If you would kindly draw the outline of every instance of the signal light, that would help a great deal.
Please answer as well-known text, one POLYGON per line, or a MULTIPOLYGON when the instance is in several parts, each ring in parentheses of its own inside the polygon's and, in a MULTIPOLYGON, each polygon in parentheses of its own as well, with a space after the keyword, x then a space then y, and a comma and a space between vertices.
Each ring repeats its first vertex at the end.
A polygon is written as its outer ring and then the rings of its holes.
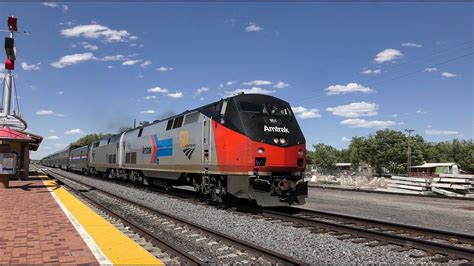
POLYGON ((5 69, 8 70, 14 70, 14 62, 16 61, 12 60, 11 60, 7 58, 5 62, 5 69))
POLYGON ((264 149, 262 148, 258 148, 257 152, 260 154, 263 154, 264 153, 264 149))
POLYGON ((13 32, 17 32, 17 18, 16 18, 12 16, 11 16, 9 17, 8 18, 8 26, 9 30, 13 32))
POLYGON ((287 142, 285 138, 281 138, 279 139, 280 143, 280 144, 284 145, 288 143, 287 142))
POLYGON ((274 138, 273 140, 275 144, 278 144, 279 143, 279 139, 278 138, 274 138))
POLYGON ((303 150, 301 148, 298 152, 299 157, 300 156, 303 156, 304 154, 303 150))

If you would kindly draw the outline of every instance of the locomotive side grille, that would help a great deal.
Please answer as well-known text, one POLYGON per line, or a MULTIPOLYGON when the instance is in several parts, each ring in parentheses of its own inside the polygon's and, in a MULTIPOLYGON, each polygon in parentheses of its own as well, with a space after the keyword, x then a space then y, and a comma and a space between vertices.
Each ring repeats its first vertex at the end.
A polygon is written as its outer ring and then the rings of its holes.
POLYGON ((195 113, 194 113, 186 115, 184 124, 186 125, 187 124, 193 123, 198 121, 199 115, 199 113, 197 112, 195 113))

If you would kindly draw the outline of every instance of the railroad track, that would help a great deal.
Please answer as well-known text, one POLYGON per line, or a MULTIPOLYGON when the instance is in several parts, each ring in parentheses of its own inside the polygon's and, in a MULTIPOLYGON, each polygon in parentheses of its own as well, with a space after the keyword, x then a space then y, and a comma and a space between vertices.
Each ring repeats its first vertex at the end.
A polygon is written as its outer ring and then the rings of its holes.
MULTIPOLYGON (((457 261, 461 260, 474 263, 474 236, 463 234, 382 221, 333 213, 305 209, 292 207, 286 208, 268 209, 239 205, 232 208, 242 215, 247 215, 246 212, 250 212, 257 218, 261 218, 272 221, 283 221, 285 225, 304 228, 314 233, 331 233, 341 240, 349 240, 355 243, 367 243, 368 246, 380 246, 390 244, 398 246, 395 250, 400 252, 413 250, 415 249, 425 251, 424 255, 418 257, 431 256, 436 256, 430 260, 437 262, 457 261)), ((182 199, 191 202, 198 203, 197 198, 181 192, 165 191, 146 188, 146 190, 163 194, 169 197, 182 199)), ((137 185, 137 189, 145 189, 142 187, 137 185)))
POLYGON ((70 190, 84 198, 98 208, 129 226, 138 234, 159 247, 166 252, 170 253, 179 258, 180 263, 193 264, 224 263, 269 264, 301 265, 305 263, 253 244, 204 227, 193 222, 184 220, 180 218, 149 207, 119 195, 113 194, 75 179, 70 179, 65 175, 50 169, 43 170, 46 174, 55 179, 70 190), (190 241, 199 243, 199 249, 189 250, 179 247, 179 245, 186 246, 190 241), (180 234, 176 239, 178 243, 166 241, 163 235, 180 234), (165 228, 161 235, 151 228, 165 228), (120 210, 116 211, 116 206, 120 206, 120 210), (212 251, 216 253, 211 255, 212 251))
POLYGON ((423 250, 427 254, 418 257, 438 255, 431 261, 438 262, 444 262, 461 260, 465 260, 470 263, 474 263, 474 236, 470 235, 444 231, 376 220, 326 212, 297 208, 281 208, 276 210, 262 209, 250 209, 258 216, 264 217, 268 220, 274 220, 288 222, 293 226, 305 228, 315 233, 331 233, 336 236, 341 240, 351 240, 356 243, 368 243, 369 246, 378 246, 390 244, 400 246, 396 251, 408 251, 414 249, 423 250))

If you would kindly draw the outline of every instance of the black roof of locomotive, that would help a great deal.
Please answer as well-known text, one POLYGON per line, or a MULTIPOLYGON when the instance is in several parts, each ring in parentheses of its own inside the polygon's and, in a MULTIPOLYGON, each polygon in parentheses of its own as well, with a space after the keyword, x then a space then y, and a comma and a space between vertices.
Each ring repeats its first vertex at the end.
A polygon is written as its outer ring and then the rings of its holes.
MULTIPOLYGON (((247 99, 251 98, 254 101, 258 102, 275 103, 279 102, 279 103, 283 102, 288 104, 289 103, 285 101, 276 97, 264 94, 251 94, 239 93, 239 94, 225 98, 222 98, 219 100, 193 109, 187 110, 181 113, 168 117, 162 119, 154 120, 153 123, 149 124, 149 125, 157 123, 187 114, 193 112, 202 110, 210 106, 217 104, 221 101, 223 100, 236 99, 247 99)), ((141 126, 134 129, 136 129, 148 126, 147 124, 146 126, 141 126)))

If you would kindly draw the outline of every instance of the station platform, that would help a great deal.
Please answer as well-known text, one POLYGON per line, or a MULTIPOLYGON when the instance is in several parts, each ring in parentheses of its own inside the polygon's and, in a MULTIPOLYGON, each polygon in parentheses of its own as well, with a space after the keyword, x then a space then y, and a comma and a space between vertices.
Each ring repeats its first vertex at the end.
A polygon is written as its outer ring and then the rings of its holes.
POLYGON ((10 181, 10 187, 6 189, 0 189, 0 265, 9 264, 42 264, 46 263, 95 264, 163 264, 162 262, 129 238, 64 189, 57 185, 55 181, 40 173, 34 173, 25 181, 10 181))

